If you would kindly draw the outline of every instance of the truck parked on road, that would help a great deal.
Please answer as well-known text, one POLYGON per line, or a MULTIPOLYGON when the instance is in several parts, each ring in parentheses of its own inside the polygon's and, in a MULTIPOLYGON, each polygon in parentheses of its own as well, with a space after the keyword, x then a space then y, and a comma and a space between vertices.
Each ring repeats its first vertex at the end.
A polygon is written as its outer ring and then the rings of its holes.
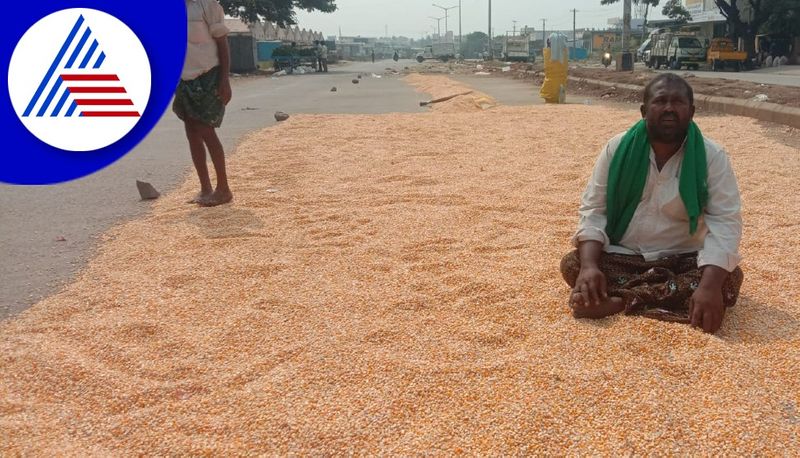
POLYGON ((523 35, 511 36, 506 37, 505 42, 503 45, 503 58, 507 61, 514 61, 533 62, 535 59, 535 54, 528 34, 521 34, 523 35))
POLYGON ((420 64, 425 60, 436 59, 445 62, 451 59, 455 59, 457 56, 454 43, 434 43, 431 45, 425 46, 421 52, 417 53, 416 59, 420 64))
POLYGON ((706 49, 697 37, 693 33, 677 32, 662 32, 651 34, 651 39, 652 47, 650 51, 649 59, 646 63, 647 67, 652 67, 658 69, 662 66, 677 70, 684 66, 696 70, 700 64, 706 62, 706 49))
POLYGON ((728 38, 713 38, 707 53, 707 59, 713 71, 723 70, 727 67, 735 71, 739 71, 744 69, 748 56, 746 51, 738 51, 735 46, 732 40, 728 38))

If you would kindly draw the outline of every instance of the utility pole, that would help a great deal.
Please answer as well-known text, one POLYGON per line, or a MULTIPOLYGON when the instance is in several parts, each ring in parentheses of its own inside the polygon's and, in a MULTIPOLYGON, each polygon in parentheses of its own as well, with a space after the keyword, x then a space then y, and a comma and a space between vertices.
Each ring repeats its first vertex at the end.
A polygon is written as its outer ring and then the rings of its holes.
POLYGON ((629 44, 630 37, 631 9, 631 0, 624 0, 623 21, 622 53, 627 52, 629 44))
POLYGON ((459 52, 463 52, 461 51, 462 45, 462 33, 461 24, 462 26, 461 19, 461 11, 462 13, 461 4, 461 0, 459 0, 459 6, 458 4, 459 14, 459 52))
POLYGON ((445 15, 444 20, 445 18, 445 35, 447 35, 448 31, 448 11, 451 9, 458 8, 458 6, 444 7, 441 6, 434 3, 433 6, 441 9, 444 10, 445 15))
POLYGON ((429 17, 429 18, 437 21, 437 33, 439 37, 439 42, 441 42, 441 34, 440 23, 441 19, 444 19, 444 17, 437 18, 435 17, 429 17))
POLYGON ((571 10, 573 13, 573 49, 577 48, 576 47, 576 39, 577 41, 576 32, 576 15, 577 11, 578 10, 575 9, 571 10))
POLYGON ((546 29, 546 23, 547 19, 543 18, 544 19, 541 19, 543 24, 542 28, 543 44, 543 48, 547 47, 546 46, 546 37, 545 33, 546 29))
POLYGON ((494 59, 493 50, 492 36, 491 32, 492 18, 492 4, 491 0, 488 0, 488 20, 489 54, 492 60, 494 59))
POLYGON ((514 20, 512 20, 513 26, 513 30, 512 32, 513 36, 516 36, 516 25, 518 21, 514 20))
POLYGON ((385 38, 388 38, 388 25, 385 25, 385 38))

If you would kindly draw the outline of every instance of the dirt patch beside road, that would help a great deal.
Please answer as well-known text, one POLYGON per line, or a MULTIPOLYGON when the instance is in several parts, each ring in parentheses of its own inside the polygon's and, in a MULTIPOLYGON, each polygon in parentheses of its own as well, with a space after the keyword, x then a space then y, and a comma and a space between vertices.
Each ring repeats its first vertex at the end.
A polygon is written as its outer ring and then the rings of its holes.
MULTIPOLYGON (((771 85, 717 78, 697 78, 690 72, 677 72, 691 84, 696 94, 700 94, 750 100, 761 93, 768 96, 767 102, 796 107, 800 107, 800 88, 787 86, 771 85)), ((450 63, 446 64, 428 63, 418 71, 422 73, 453 73, 466 74, 487 73, 486 77, 506 77, 529 80, 540 86, 544 79, 543 65, 539 62, 534 64, 522 63, 505 64, 497 62, 483 63, 450 63), (510 69, 502 72, 503 66, 510 69)), ((618 72, 603 68, 570 64, 569 76, 644 87, 657 73, 649 69, 638 69, 633 72, 618 72)), ((612 88, 571 81, 567 84, 569 93, 602 98, 612 102, 641 103, 641 91, 618 88, 612 88)))
MULTIPOLYGON (((690 72, 675 72, 684 77, 692 86, 695 93, 713 96, 727 97, 746 100, 752 100, 756 95, 763 94, 768 96, 767 102, 796 107, 800 107, 800 88, 785 86, 760 84, 751 82, 717 78, 697 78, 690 72)), ((617 72, 602 68, 595 68, 575 66, 570 68, 570 75, 582 78, 593 79, 611 82, 644 86, 659 73, 647 69, 638 69, 633 72, 617 72)))

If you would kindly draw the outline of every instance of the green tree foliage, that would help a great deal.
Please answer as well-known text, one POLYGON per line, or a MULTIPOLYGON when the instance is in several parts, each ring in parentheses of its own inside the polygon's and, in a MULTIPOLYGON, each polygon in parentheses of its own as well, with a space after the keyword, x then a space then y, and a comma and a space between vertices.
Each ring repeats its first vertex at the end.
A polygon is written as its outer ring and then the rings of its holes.
POLYGON ((800 36, 800 0, 771 0, 767 8, 771 14, 761 28, 760 33, 773 33, 790 37, 795 37, 800 36))
POLYGON ((739 37, 743 39, 745 49, 751 57, 755 55, 755 34, 763 32, 781 34, 792 36, 800 32, 800 0, 742 0, 738 1, 714 0, 721 13, 725 17, 729 27, 731 38, 737 41, 739 37), (750 14, 749 19, 745 10, 744 6, 748 7, 750 14))
POLYGON ((662 14, 674 20, 679 24, 684 24, 691 21, 692 17, 688 10, 684 7, 681 0, 668 0, 664 5, 662 10, 662 14))
POLYGON ((295 10, 300 9, 308 11, 318 11, 330 13, 336 10, 335 0, 219 0, 227 15, 240 18, 245 22, 252 23, 262 20, 270 22, 275 22, 282 26, 296 24, 295 10))
POLYGON ((487 50, 488 48, 489 39, 488 35, 480 31, 476 31, 465 36, 460 51, 461 55, 468 58, 475 58, 478 54, 487 50))

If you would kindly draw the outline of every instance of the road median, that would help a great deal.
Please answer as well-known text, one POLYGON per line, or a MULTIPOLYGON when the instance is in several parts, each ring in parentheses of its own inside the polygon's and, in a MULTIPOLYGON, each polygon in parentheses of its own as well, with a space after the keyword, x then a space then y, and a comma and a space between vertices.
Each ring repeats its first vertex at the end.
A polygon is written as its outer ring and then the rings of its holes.
MULTIPOLYGON (((726 97, 712 96, 704 94, 695 94, 695 104, 700 110, 717 112, 725 114, 748 117, 764 121, 768 121, 793 127, 800 128, 800 108, 766 102, 726 97)), ((569 76, 569 80, 584 84, 622 89, 632 91, 643 91, 644 86, 612 82, 569 76)))

